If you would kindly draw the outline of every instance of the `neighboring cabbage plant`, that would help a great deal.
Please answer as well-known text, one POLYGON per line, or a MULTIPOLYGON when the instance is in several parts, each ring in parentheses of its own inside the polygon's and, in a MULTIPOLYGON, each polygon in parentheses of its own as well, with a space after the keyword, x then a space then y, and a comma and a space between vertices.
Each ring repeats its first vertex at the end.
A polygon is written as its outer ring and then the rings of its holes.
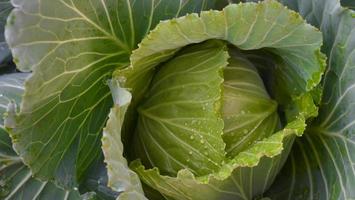
POLYGON ((144 199, 141 187, 137 182, 139 177, 147 188, 152 188, 169 199, 202 199, 250 199, 265 192, 270 186, 286 159, 295 137, 302 135, 308 118, 316 116, 317 110, 312 97, 317 95, 316 86, 320 81, 325 63, 324 57, 320 52, 322 37, 318 30, 305 22, 298 14, 273 1, 266 1, 261 3, 246 3, 228 6, 221 11, 207 11, 161 22, 150 34, 146 36, 130 57, 131 62, 129 67, 116 70, 109 84, 114 98, 115 106, 111 111, 110 118, 104 131, 103 148, 108 168, 110 186, 120 191, 126 191, 122 196, 136 195, 144 199), (263 58, 268 58, 271 62, 263 62, 263 58))

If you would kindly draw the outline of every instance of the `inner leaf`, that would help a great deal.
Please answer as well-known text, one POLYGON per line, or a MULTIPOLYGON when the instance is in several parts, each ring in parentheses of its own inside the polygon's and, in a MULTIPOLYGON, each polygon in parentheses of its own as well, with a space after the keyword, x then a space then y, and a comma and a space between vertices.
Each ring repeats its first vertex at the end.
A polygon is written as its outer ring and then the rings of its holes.
POLYGON ((224 80, 223 107, 222 111, 224 123, 224 131, 223 138, 226 144, 226 151, 229 157, 234 157, 240 152, 248 148, 253 142, 269 136, 274 132, 279 120, 277 112, 277 103, 269 97, 269 96, 263 82, 254 66, 248 59, 243 57, 240 53, 233 52, 228 65, 224 71, 224 80))
POLYGON ((143 162, 146 166, 155 166, 160 168, 163 174, 174 175, 181 169, 189 169, 194 173, 198 175, 203 175, 211 173, 219 168, 225 157, 225 145, 221 136, 223 132, 223 121, 220 115, 222 85, 223 81, 222 74, 222 69, 227 65, 228 53, 224 42, 218 41, 209 41, 204 43, 187 47, 176 56, 161 67, 154 78, 152 82, 148 96, 138 110, 139 116, 136 136, 135 141, 137 149, 137 157, 141 158, 143 162))

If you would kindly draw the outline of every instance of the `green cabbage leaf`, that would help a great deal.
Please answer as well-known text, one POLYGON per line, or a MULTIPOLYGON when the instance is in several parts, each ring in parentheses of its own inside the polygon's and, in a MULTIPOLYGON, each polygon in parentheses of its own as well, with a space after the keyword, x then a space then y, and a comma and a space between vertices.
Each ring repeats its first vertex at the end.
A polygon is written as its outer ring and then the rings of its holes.
POLYGON ((116 85, 111 89, 115 102, 103 138, 103 150, 105 154, 111 186, 117 191, 141 197, 142 191, 136 180, 140 178, 146 191, 156 190, 156 193, 146 192, 148 199, 158 199, 154 196, 158 191, 161 199, 250 199, 264 193, 271 185, 286 159, 296 136, 301 136, 306 126, 306 120, 317 115, 318 111, 313 96, 320 96, 317 87, 326 64, 321 52, 322 36, 317 29, 309 25, 296 13, 289 10, 275 1, 266 1, 261 3, 232 4, 219 11, 205 11, 162 22, 144 38, 130 57, 130 64, 127 68, 114 70, 112 82, 116 85))
POLYGON ((5 117, 0 119, 0 199, 67 199, 172 200, 324 199, 328 200, 355 199, 355 148, 354 125, 355 23, 354 0, 266 0, 259 2, 255 0, 181 0, 177 1, 159 0, 22 0, 0 0, 0 74, 8 70, 2 67, 12 62, 9 48, 19 71, 32 73, 17 73, 0 76, 0 115, 5 117), (2 29, 5 19, 12 8, 4 33, 2 29))
POLYGON ((13 141, 14 147, 24 162, 31 170, 34 176, 43 181, 53 180, 58 184, 67 188, 79 187, 79 183, 83 182, 90 167, 102 155, 101 146, 102 130, 107 120, 109 111, 113 104, 110 91, 106 81, 111 78, 112 71, 129 65, 129 56, 138 43, 159 21, 213 7, 214 1, 197 0, 179 1, 156 1, 92 0, 88 1, 68 0, 55 1, 51 0, 15 0, 11 2, 15 8, 9 16, 5 34, 8 43, 11 49, 17 68, 22 71, 34 71, 25 83, 25 89, 19 113, 13 117, 14 126, 8 127, 13 141))
MULTIPOLYGON (((31 171, 28 167, 24 165, 21 159, 13 149, 11 139, 4 126, 3 116, 13 114, 21 101, 21 96, 24 90, 23 83, 29 74, 27 73, 13 73, 11 74, 7 74, 0 77, 0 134, 0 198, 6 200, 19 200, 23 199, 34 200, 44 200, 48 199, 61 200, 78 200, 82 199, 78 191, 72 190, 64 190, 49 182, 41 182, 32 177, 31 171)), ((8 124, 13 123, 8 121, 8 124)))
POLYGON ((5 40, 4 31, 7 17, 11 11, 12 10, 12 6, 9 0, 1 0, 0 3, 0 70, 2 70, 2 68, 7 67, 7 63, 10 59, 11 58, 11 54, 7 44, 5 40))
MULTIPOLYGON (((355 183, 355 128, 354 124, 355 81, 354 77, 355 71, 355 14, 353 10, 348 9, 341 7, 339 1, 332 0, 294 1, 282 0, 284 4, 303 15, 307 21, 320 29, 323 34, 324 42, 322 50, 328 57, 328 65, 322 84, 324 88, 319 110, 319 116, 309 124, 304 136, 296 141, 289 158, 284 168, 266 196, 270 196, 273 199, 325 199, 329 200, 348 199, 355 199, 355 193, 354 187, 355 183)), ((355 1, 341 1, 342 5, 351 7, 351 3, 355 1)))

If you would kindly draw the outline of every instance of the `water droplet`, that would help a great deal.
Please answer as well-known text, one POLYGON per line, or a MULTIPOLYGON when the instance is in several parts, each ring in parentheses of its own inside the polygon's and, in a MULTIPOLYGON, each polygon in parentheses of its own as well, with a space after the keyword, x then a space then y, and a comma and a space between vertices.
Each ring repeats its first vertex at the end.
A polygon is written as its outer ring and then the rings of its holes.
POLYGON ((194 136, 192 134, 190 137, 191 140, 194 140, 194 136))
POLYGON ((77 191, 79 189, 76 187, 72 188, 77 191))
POLYGON ((188 162, 190 162, 190 159, 185 160, 188 162))
POLYGON ((201 139, 200 142, 202 144, 206 143, 204 141, 204 140, 201 139))
POLYGON ((208 149, 208 147, 206 146, 204 146, 204 149, 208 149))
POLYGON ((243 111, 242 109, 241 114, 244 115, 245 113, 244 109, 243 111))
POLYGON ((243 131, 244 134, 247 134, 248 132, 247 128, 246 130, 245 128, 243 131))
POLYGON ((208 153, 206 150, 204 153, 207 157, 208 153))
POLYGON ((191 150, 189 153, 191 156, 193 154, 191 150))

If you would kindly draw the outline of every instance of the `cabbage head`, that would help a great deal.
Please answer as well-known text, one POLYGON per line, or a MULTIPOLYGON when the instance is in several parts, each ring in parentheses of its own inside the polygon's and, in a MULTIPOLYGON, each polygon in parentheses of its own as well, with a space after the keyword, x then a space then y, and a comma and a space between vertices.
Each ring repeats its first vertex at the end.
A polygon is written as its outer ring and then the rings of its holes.
MULTIPOLYGON (((337 25, 350 35, 354 32, 345 23, 354 25, 353 12, 343 10, 337 0, 324 0, 324 8, 321 0, 266 0, 257 3, 234 1, 200 0, 161 1, 148 0, 15 0, 5 3, 12 11, 7 20, 5 37, 18 70, 27 74, 0 76, 0 114, 5 116, 0 125, 0 199, 21 199, 24 193, 30 199, 55 199, 182 200, 239 200, 260 199, 267 196, 277 199, 309 199, 323 195, 322 190, 312 186, 323 177, 348 170, 354 172, 353 159, 348 152, 353 151, 353 146, 336 151, 347 159, 346 169, 322 169, 318 155, 311 161, 303 162, 296 150, 300 148, 303 155, 318 151, 321 145, 307 147, 308 152, 301 147, 314 137, 310 132, 326 132, 335 137, 339 132, 322 131, 322 127, 342 120, 347 114, 333 114, 339 104, 344 112, 349 97, 333 88, 342 76, 347 77, 344 92, 351 94, 353 84, 347 74, 336 71, 352 63, 346 61, 353 49, 354 37, 338 36, 337 25), (326 55, 330 57, 335 70, 328 65, 326 74, 326 55), (306 193, 312 197, 298 195, 299 191, 306 193), (6 92, 20 90, 12 96, 6 92)), ((355 176, 350 176, 350 181, 341 178, 341 183, 330 184, 335 179, 332 175, 323 198, 333 200, 349 191, 355 176)), ((324 160, 335 160, 333 155, 324 153, 324 160)), ((351 127, 353 119, 349 116, 348 125, 344 127, 351 127)), ((353 145, 353 138, 350 133, 348 141, 353 145)), ((6 58, 11 57, 6 45, 6 58)))
POLYGON ((111 111, 103 137, 103 149, 106 159, 111 186, 125 192, 126 195, 143 194, 137 180, 142 181, 146 190, 157 191, 167 199, 187 200, 224 199, 250 199, 265 192, 270 186, 286 160, 295 137, 302 135, 306 126, 306 120, 317 115, 316 96, 320 94, 317 87, 324 69, 325 61, 320 49, 322 42, 322 35, 317 29, 308 24, 296 13, 273 1, 267 1, 260 3, 231 4, 220 11, 206 11, 160 22, 142 41, 130 57, 130 64, 127 68, 115 70, 109 83, 114 100, 114 107, 111 111), (121 182, 128 179, 132 182, 121 182))

